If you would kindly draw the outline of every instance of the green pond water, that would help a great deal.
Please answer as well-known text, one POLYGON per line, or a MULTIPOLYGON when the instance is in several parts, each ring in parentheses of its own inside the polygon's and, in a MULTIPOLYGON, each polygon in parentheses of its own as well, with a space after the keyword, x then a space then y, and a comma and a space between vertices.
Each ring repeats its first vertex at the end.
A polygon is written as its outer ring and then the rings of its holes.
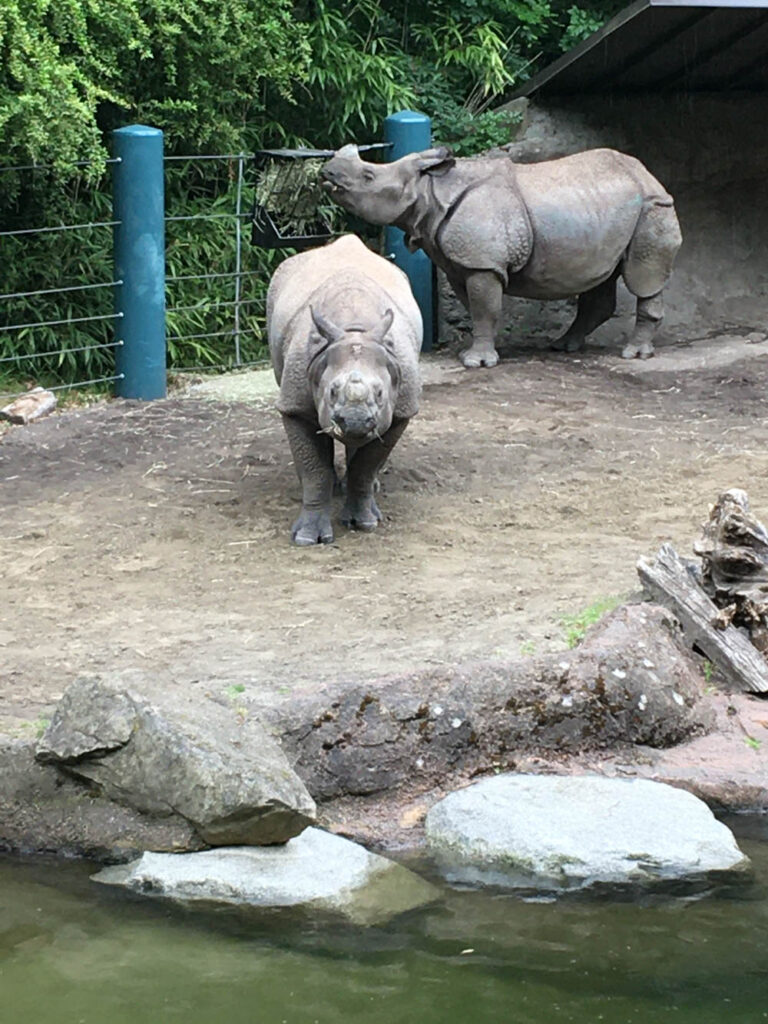
POLYGON ((747 889, 694 900, 665 898, 642 902, 577 901, 525 902, 513 896, 446 889, 441 903, 384 927, 365 930, 288 920, 283 916, 247 918, 227 913, 203 915, 99 886, 87 880, 92 868, 86 864, 0 859, 0 1021, 4 1024, 370 1024, 434 1024, 440 1022, 535 1024, 664 1024, 757 1024, 768 1019, 768 841, 742 838, 740 844, 756 865, 756 883, 747 889))

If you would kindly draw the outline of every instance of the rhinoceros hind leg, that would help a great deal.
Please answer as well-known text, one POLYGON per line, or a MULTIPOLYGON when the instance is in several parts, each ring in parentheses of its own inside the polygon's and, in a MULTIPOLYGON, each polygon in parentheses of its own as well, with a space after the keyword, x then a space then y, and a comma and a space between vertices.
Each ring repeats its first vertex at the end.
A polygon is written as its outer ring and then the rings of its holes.
POLYGON ((468 275, 466 282, 467 298, 473 324, 473 338, 471 346, 460 354, 461 361, 466 368, 476 368, 481 366, 492 367, 498 363, 499 357, 495 347, 495 342, 501 317, 503 287, 500 278, 491 271, 478 271, 468 275))
POLYGON ((498 353, 492 344, 479 345, 475 340, 470 347, 460 353, 460 360, 466 368, 493 367, 499 362, 499 358, 498 353))
POLYGON ((629 290, 638 297, 635 328, 622 353, 624 358, 650 358, 654 353, 653 338, 663 317, 663 290, 671 274, 675 257, 681 245, 682 238, 673 203, 668 197, 660 197, 648 201, 640 217, 622 265, 622 275, 629 290))
POLYGON ((653 356, 655 351, 653 341, 654 336, 663 318, 663 297, 661 291, 657 295, 638 299, 635 326, 632 335, 624 347, 622 357, 627 359, 638 357, 642 359, 647 359, 653 356))
POLYGON ((575 352, 585 349, 585 337, 606 321, 613 315, 616 305, 616 282, 619 274, 618 267, 610 277, 595 287, 579 295, 576 318, 563 336, 551 343, 551 349, 556 351, 575 352))
POLYGON ((647 201, 636 226, 621 267, 621 273, 630 292, 639 298, 652 298, 658 295, 666 285, 671 275, 675 258, 682 241, 682 237, 674 207, 670 199, 656 199, 647 201))

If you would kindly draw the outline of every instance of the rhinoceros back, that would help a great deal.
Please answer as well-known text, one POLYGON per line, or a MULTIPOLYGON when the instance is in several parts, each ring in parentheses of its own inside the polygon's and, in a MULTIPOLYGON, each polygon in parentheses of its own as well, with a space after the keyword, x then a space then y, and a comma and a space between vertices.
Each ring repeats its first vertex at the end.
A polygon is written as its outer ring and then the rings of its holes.
POLYGON ((388 336, 401 369, 402 379, 397 408, 397 414, 408 418, 417 409, 419 390, 418 357, 422 340, 422 318, 406 277, 397 267, 369 250, 356 236, 344 236, 327 246, 296 255, 286 260, 272 278, 267 297, 267 317, 270 352, 276 377, 281 389, 278 406, 282 412, 310 415, 313 405, 308 379, 308 341, 311 330, 311 307, 341 328, 370 327, 381 321, 387 309, 392 309, 394 317, 388 336))

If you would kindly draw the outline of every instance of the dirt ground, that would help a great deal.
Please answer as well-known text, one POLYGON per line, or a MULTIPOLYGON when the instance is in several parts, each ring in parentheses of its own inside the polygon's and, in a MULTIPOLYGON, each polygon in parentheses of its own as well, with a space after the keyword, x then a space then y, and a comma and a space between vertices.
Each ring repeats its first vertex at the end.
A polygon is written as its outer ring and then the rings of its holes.
POLYGON ((67 684, 82 673, 141 673, 144 688, 220 694, 243 705, 288 701, 292 692, 340 680, 361 681, 419 666, 477 657, 510 657, 564 646, 562 621, 599 599, 637 591, 636 560, 668 540, 686 555, 712 500, 727 486, 744 487, 758 516, 768 520, 768 343, 752 344, 735 335, 672 346, 647 363, 624 363, 615 355, 590 350, 581 357, 519 351, 491 371, 464 371, 450 354, 426 358, 422 408, 393 455, 379 497, 385 520, 376 534, 347 533, 339 524, 334 545, 301 550, 290 545, 289 527, 298 510, 299 490, 273 397, 271 371, 228 377, 151 404, 115 402, 58 413, 34 426, 9 428, 0 439, 0 733, 33 736, 67 684))

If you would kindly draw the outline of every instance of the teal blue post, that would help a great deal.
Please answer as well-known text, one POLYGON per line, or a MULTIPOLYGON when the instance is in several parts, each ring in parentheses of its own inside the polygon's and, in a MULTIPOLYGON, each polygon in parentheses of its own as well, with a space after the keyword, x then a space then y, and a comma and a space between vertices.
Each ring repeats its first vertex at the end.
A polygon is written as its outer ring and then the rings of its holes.
MULTIPOLYGON (((391 256, 396 264, 407 274, 413 292, 422 314, 424 329, 422 350, 429 352, 433 346, 435 325, 433 276, 434 268, 428 256, 420 249, 413 253, 408 250, 404 240, 404 234, 400 229, 390 226, 385 229, 385 243, 386 255, 391 256)), ((404 110, 389 116, 384 121, 384 140, 392 144, 388 152, 388 158, 393 161, 409 154, 431 148, 431 121, 429 117, 419 112, 404 110)))
POLYGON ((114 230, 115 280, 121 282, 115 288, 116 328, 116 363, 116 392, 119 397, 146 400, 166 397, 165 272, 163 133, 158 129, 141 125, 132 125, 113 131, 115 159, 113 182, 114 220, 119 221, 114 230))

